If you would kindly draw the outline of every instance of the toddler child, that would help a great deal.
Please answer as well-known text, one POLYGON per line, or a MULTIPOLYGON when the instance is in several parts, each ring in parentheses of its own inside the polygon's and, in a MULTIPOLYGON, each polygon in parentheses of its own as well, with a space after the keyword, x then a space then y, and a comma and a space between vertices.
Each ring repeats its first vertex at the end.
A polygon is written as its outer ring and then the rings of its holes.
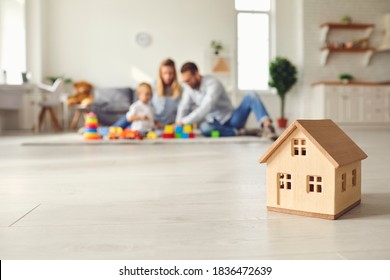
POLYGON ((126 116, 128 122, 131 122, 131 129, 139 131, 141 134, 145 134, 149 131, 153 130, 155 127, 154 113, 152 107, 148 104, 152 98, 152 90, 151 86, 147 83, 142 83, 137 86, 136 93, 138 97, 138 100, 130 106, 129 110, 126 116))

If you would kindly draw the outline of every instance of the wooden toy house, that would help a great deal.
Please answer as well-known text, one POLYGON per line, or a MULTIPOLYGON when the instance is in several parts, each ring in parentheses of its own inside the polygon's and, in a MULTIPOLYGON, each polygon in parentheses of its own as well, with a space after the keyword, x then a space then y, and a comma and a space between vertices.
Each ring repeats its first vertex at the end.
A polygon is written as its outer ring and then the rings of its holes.
POLYGON ((267 163, 266 178, 267 209, 273 211, 330 219, 336 219, 360 203, 361 199, 361 161, 368 156, 331 120, 297 120, 287 128, 283 134, 278 138, 260 160, 260 163, 267 163))

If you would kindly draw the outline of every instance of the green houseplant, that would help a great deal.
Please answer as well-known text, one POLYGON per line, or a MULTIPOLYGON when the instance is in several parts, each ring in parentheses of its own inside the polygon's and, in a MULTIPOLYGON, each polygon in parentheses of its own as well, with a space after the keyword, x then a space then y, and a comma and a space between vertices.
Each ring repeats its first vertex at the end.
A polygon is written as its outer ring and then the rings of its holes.
POLYGON ((350 24, 352 22, 352 18, 350 16, 346 15, 342 17, 341 22, 344 24, 350 24))
POLYGON ((45 77, 45 81, 46 79, 50 84, 54 84, 55 81, 60 78, 63 80, 64 84, 64 91, 67 92, 71 92, 72 90, 73 80, 70 78, 66 77, 63 75, 61 76, 49 76, 45 77))
POLYGON ((68 78, 66 78, 63 76, 47 76, 46 79, 47 80, 52 84, 59 78, 62 78, 63 79, 65 84, 71 84, 73 82, 72 79, 68 78))
POLYGON ((345 73, 343 73, 339 75, 339 79, 344 83, 348 83, 352 81, 353 80, 353 76, 351 74, 345 73))
POLYGON ((220 54, 218 53, 223 50, 223 46, 221 42, 219 41, 212 41, 211 43, 211 47, 214 51, 214 54, 216 55, 220 54))
POLYGON ((297 72, 296 68, 287 58, 281 57, 277 57, 270 62, 269 70, 270 76, 269 86, 276 89, 277 93, 281 100, 281 116, 278 120, 278 124, 280 128, 285 128, 287 124, 287 120, 285 117, 285 97, 291 88, 297 81, 297 72))

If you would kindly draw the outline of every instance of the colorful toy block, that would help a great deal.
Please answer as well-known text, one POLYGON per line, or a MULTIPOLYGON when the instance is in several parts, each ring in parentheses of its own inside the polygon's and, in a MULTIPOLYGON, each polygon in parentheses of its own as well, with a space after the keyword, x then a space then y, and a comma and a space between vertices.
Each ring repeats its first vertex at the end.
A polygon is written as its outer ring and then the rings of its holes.
POLYGON ((173 133, 165 133, 165 131, 162 135, 162 138, 165 139, 171 139, 175 138, 175 134, 173 133))
POLYGON ((173 134, 175 130, 173 125, 165 125, 164 129, 164 133, 167 134, 173 134))
POLYGON ((177 139, 181 138, 186 139, 191 138, 195 138, 195 135, 192 130, 192 125, 176 126, 175 127, 172 125, 166 125, 164 129, 164 133, 162 134, 162 138, 165 139, 172 139, 176 138, 177 139))
POLYGON ((190 125, 184 125, 183 130, 183 132, 188 134, 192 132, 192 126, 190 125))
POLYGON ((183 127, 181 126, 176 126, 175 129, 175 134, 180 134, 180 136, 183 132, 183 127))
POLYGON ((139 131, 128 129, 124 129, 122 133, 121 138, 126 139, 133 139, 142 140, 143 138, 141 134, 140 135, 139 131))
POLYGON ((146 136, 147 139, 157 139, 158 137, 157 133, 154 131, 149 131, 146 136))
POLYGON ((220 136, 220 132, 218 130, 214 130, 212 131, 211 132, 211 138, 219 138, 220 136))
POLYGON ((124 130, 120 127, 109 127, 109 131, 108 136, 109 139, 117 139, 121 138, 123 131, 124 130))

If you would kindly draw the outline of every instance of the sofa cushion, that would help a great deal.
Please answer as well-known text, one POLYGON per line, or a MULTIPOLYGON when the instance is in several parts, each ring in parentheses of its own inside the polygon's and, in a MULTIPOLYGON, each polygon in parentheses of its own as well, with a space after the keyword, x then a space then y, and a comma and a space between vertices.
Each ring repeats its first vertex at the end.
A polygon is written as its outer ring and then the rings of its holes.
POLYGON ((119 105, 113 104, 107 104, 109 105, 101 106, 101 112, 110 113, 124 113, 128 112, 130 106, 123 105, 117 104, 119 105))
POLYGON ((130 88, 98 88, 100 87, 94 89, 94 99, 93 103, 97 104, 101 106, 107 107, 108 110, 117 110, 115 109, 122 110, 125 106, 127 110, 132 102, 133 104, 133 90, 130 88))
POLYGON ((134 91, 130 88, 108 88, 96 87, 93 92, 94 96, 94 99, 91 105, 91 110, 97 114, 100 124, 105 125, 110 125, 120 118, 128 111, 130 106, 134 101, 134 91))

